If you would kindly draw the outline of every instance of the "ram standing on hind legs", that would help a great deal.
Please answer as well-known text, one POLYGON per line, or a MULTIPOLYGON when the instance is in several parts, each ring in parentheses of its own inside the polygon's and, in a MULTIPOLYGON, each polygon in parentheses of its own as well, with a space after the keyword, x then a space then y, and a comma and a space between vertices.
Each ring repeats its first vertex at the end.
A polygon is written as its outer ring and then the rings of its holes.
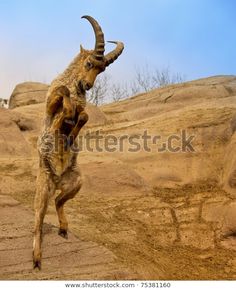
POLYGON ((105 49, 104 36, 102 30, 96 20, 89 16, 84 16, 91 24, 95 34, 96 42, 94 50, 86 50, 81 47, 80 52, 66 70, 52 82, 47 94, 46 111, 46 116, 43 131, 38 141, 39 160, 40 159, 35 200, 35 223, 33 249, 33 264, 34 268, 41 268, 41 258, 42 254, 41 249, 43 220, 46 213, 49 200, 54 194, 56 190, 60 190, 60 194, 55 199, 55 203, 59 221, 59 233, 62 237, 67 238, 68 223, 64 211, 63 207, 66 201, 73 198, 81 188, 81 177, 79 169, 76 162, 77 154, 76 150, 71 149, 76 146, 76 138, 82 128, 88 120, 88 114, 85 112, 86 100, 85 94, 93 85, 97 75, 105 70, 108 65, 115 61, 122 52, 124 47, 122 42, 111 42, 116 44, 116 48, 105 56, 104 53, 105 49))

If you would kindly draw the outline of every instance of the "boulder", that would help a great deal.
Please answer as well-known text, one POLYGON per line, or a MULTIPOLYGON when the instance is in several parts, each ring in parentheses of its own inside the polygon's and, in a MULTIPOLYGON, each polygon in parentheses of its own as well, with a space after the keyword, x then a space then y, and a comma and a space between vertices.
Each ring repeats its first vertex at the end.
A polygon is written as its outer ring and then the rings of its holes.
POLYGON ((229 143, 226 147, 225 150, 225 154, 223 162, 223 163, 222 184, 224 189, 228 192, 232 194, 236 195, 236 159, 235 155, 236 145, 236 133, 233 133, 229 143))
POLYGON ((41 103, 45 101, 46 93, 48 89, 48 85, 42 83, 36 82, 25 82, 17 85, 13 91, 10 97, 9 104, 9 108, 12 109, 17 107, 29 105, 34 104, 41 103))
POLYGON ((29 144, 28 144, 19 128, 15 122, 13 116, 9 110, 2 108, 0 108, 0 156, 1 158, 24 157, 29 156, 30 148, 29 144))

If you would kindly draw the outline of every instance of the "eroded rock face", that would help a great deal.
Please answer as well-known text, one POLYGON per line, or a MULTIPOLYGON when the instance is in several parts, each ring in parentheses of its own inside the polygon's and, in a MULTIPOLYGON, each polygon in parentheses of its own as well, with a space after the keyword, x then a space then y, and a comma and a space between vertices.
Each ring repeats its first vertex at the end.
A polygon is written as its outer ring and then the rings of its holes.
POLYGON ((234 248, 236 250, 236 202, 229 199, 222 200, 218 202, 216 198, 206 202, 203 207, 202 212, 202 216, 205 221, 211 222, 215 229, 216 236, 219 242, 223 243, 225 246, 234 248), (227 246, 227 240, 228 242, 230 238, 230 242, 227 246), (232 241, 234 241, 234 247, 232 245, 232 241))
POLYGON ((236 153, 235 155, 236 149, 236 143, 235 122, 235 116, 233 116, 231 123, 231 131, 232 136, 225 149, 225 155, 223 161, 223 165, 222 184, 224 189, 230 193, 235 195, 236 197, 236 153))
POLYGON ((0 157, 3 158, 12 158, 16 157, 20 158, 29 157, 30 155, 30 147, 29 145, 23 136, 20 130, 15 122, 13 117, 9 110, 2 108, 0 108, 0 157))
POLYGON ((234 133, 235 129, 236 97, 236 78, 232 76, 219 76, 189 82, 153 90, 147 93, 138 95, 122 102, 105 105, 102 109, 106 115, 109 122, 113 123, 113 128, 103 127, 104 132, 120 135, 143 135, 145 131, 152 137, 159 136, 156 144, 149 142, 150 153, 142 149, 136 154, 120 154, 120 158, 131 166, 151 185, 159 187, 171 187, 176 188, 185 184, 194 184, 212 182, 223 184, 225 189, 236 194, 236 184, 235 180, 236 172, 234 153, 235 141, 234 133), (185 132, 187 136, 193 136, 192 146, 194 150, 183 150, 179 141, 174 144, 179 145, 181 150, 175 152, 171 151, 167 145, 165 151, 157 151, 163 144, 168 145, 169 138, 176 134, 182 141, 183 134, 180 132, 185 132))
POLYGON ((15 88, 10 97, 9 104, 9 108, 12 109, 17 107, 29 105, 34 104, 41 103, 45 101, 46 94, 48 89, 48 85, 42 83, 36 82, 26 82, 24 83, 18 84, 15 88))

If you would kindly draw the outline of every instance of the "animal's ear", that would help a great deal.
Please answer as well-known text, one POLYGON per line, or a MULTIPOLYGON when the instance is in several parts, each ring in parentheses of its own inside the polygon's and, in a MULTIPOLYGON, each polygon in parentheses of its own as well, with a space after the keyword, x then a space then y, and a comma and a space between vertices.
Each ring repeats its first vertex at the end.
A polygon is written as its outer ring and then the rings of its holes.
POLYGON ((85 49, 81 46, 83 45, 80 45, 80 53, 83 53, 85 49))

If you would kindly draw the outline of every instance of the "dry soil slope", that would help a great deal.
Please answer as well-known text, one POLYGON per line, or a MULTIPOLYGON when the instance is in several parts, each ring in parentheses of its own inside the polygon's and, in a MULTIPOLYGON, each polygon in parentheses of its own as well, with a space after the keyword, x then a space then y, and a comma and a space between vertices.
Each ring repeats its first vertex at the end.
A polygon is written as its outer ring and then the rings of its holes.
POLYGON ((24 207, 18 202, 12 198, 5 195, 0 195, 0 226, 1 230, 0 247, 0 280, 6 280, 11 279, 17 280, 42 279, 65 280, 83 280, 130 279, 134 279, 135 275, 125 269, 118 263, 115 255, 110 251, 104 247, 92 242, 84 242, 80 240, 71 233, 68 241, 62 238, 57 235, 57 228, 46 224, 44 226, 43 255, 43 270, 39 272, 32 269, 32 247, 33 215, 31 211, 24 207))

